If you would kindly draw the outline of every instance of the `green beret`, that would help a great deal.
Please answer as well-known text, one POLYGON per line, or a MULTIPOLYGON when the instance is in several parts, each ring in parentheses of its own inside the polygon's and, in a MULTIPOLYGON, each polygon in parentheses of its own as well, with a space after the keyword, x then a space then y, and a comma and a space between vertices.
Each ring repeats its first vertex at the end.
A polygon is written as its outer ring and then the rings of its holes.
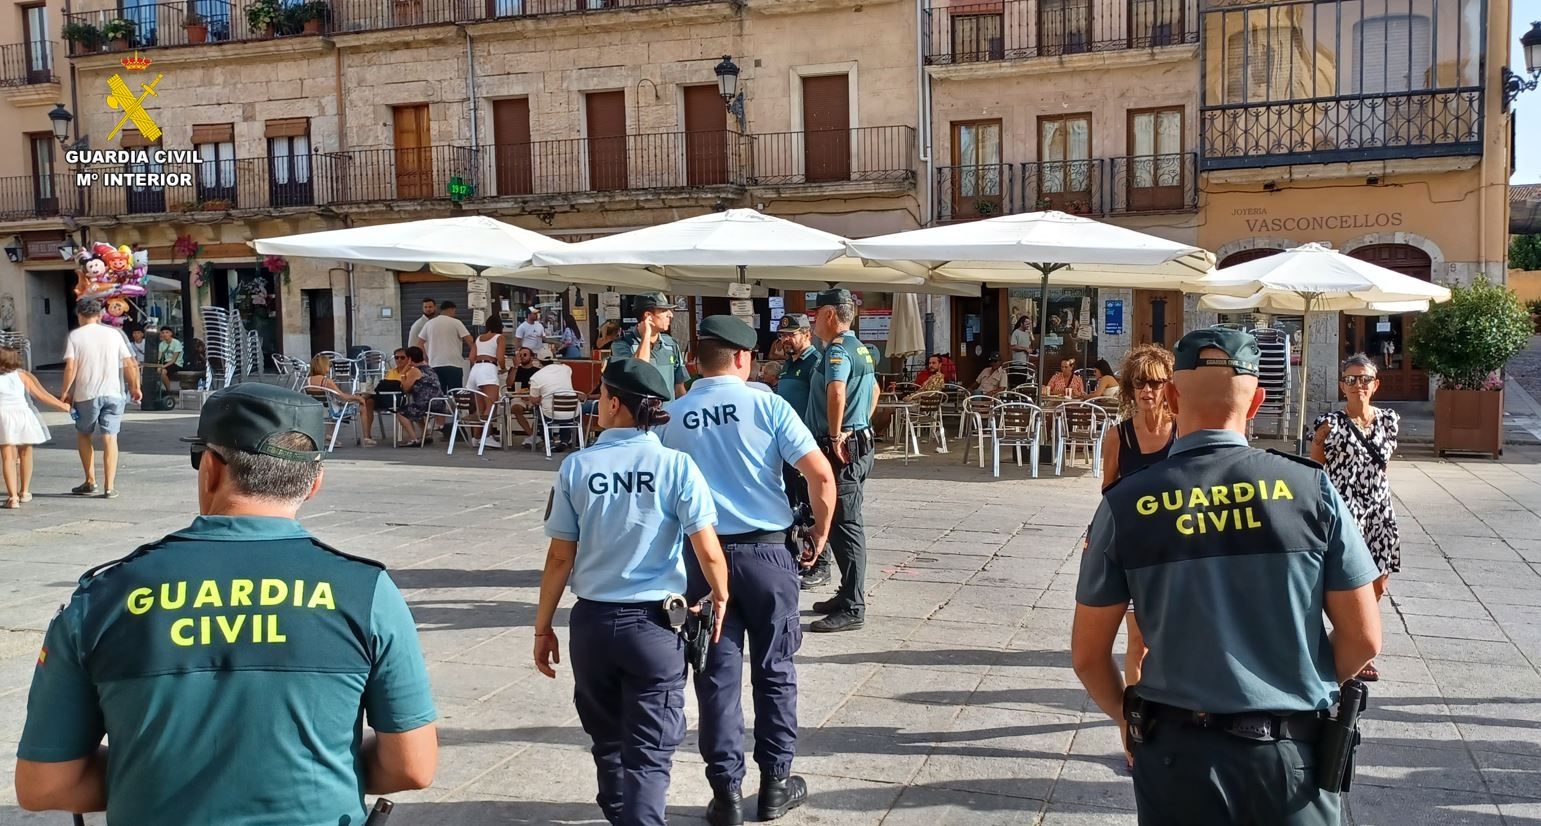
POLYGON ((718 340, 740 350, 754 350, 758 344, 758 335, 754 329, 737 317, 726 315, 713 315, 702 320, 697 329, 698 338, 706 338, 718 340))
POLYGON ((634 358, 612 359, 603 372, 602 379, 603 384, 619 392, 636 396, 648 396, 668 400, 673 397, 672 389, 668 387, 659 371, 650 363, 634 358))

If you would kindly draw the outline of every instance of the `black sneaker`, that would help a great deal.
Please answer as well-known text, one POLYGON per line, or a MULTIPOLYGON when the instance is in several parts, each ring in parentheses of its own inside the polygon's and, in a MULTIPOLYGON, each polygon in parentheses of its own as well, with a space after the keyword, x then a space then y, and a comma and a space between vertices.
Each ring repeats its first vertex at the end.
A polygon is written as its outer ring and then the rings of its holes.
POLYGON ((809 630, 815 633, 829 633, 860 630, 865 623, 862 618, 848 612, 840 612, 810 623, 809 630))
POLYGON ((823 601, 817 602, 812 605, 812 610, 816 613, 827 615, 844 611, 846 606, 844 601, 837 598, 833 598, 823 601))
POLYGON ((800 586, 801 590, 811 590, 827 584, 831 581, 832 575, 829 567, 815 568, 800 574, 801 582, 800 586))
POLYGON ((775 778, 762 772, 758 800, 759 817, 762 822, 778 819, 807 801, 808 791, 806 781, 800 776, 793 775, 781 778, 775 778))

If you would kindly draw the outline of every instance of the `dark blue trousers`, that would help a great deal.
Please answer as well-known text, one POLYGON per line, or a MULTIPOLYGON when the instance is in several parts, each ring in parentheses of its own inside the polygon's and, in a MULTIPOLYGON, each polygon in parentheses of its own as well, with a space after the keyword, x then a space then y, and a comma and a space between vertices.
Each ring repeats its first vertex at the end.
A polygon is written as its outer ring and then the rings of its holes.
MULTIPOLYGON (((739 787, 745 773, 743 748, 742 671, 747 639, 755 717, 754 730, 754 760, 761 769, 782 777, 790 771, 798 733, 796 672, 792 658, 803 641, 798 602, 800 589, 796 565, 784 543, 724 545, 729 571, 729 599, 720 642, 710 648, 706 670, 695 676, 694 685, 700 709, 700 751, 707 764, 706 777, 715 792, 739 787)), ((693 555, 687 555, 688 597, 694 601, 704 597, 710 590, 693 555)))
POLYGON ((667 617, 659 604, 621 604, 579 600, 572 609, 570 621, 571 663, 575 680, 575 702, 583 727, 591 739, 599 786, 597 801, 608 822, 626 826, 663 826, 673 755, 685 736, 684 702, 685 662, 682 639, 668 624, 667 617))

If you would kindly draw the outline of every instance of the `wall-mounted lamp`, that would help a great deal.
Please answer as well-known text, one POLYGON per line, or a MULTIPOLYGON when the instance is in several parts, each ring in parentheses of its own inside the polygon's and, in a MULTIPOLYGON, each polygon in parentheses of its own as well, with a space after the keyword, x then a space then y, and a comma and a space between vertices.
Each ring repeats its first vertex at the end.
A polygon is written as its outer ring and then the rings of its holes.
POLYGON ((23 245, 19 236, 13 236, 12 243, 8 245, 4 248, 8 260, 12 263, 20 263, 22 259, 23 245))
POLYGON ((1530 77, 1528 81, 1522 76, 1512 71, 1506 66, 1502 67, 1502 80, 1504 108, 1506 112, 1521 92, 1535 90, 1541 77, 1541 20, 1533 23, 1531 29, 1519 39, 1526 66, 1526 70, 1530 77))
POLYGON ((728 111, 735 116, 740 133, 747 133, 743 94, 739 87, 740 68, 733 62, 731 55, 724 55, 722 61, 713 69, 718 81, 720 94, 728 111))

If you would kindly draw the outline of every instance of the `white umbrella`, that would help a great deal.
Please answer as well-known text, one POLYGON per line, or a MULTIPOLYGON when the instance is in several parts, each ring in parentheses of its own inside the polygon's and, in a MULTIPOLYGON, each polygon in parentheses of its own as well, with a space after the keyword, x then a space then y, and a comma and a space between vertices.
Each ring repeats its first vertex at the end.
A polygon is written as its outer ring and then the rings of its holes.
MULTIPOLYGON (((909 261, 927 267, 934 279, 996 285, 1039 283, 1045 311, 1050 281, 1061 284, 1094 287, 1180 288, 1185 282, 1203 275, 1213 267, 1213 256, 1199 248, 1061 212, 1048 211, 1004 216, 985 220, 941 226, 848 242, 848 249, 863 260, 895 266, 909 261)), ((1040 313, 1040 339, 1047 334, 1047 311, 1040 313)), ((1040 344, 1039 375, 1043 375, 1045 353, 1040 344)))
POLYGON ((890 326, 886 356, 898 358, 924 352, 925 348, 920 308, 917 296, 912 293, 898 293, 893 295, 890 326))
POLYGON ((255 240, 253 244, 258 254, 328 259, 379 266, 394 270, 415 271, 434 264, 459 266, 458 270, 443 273, 473 275, 476 267, 524 267, 536 251, 564 247, 564 242, 484 216, 465 216, 356 227, 255 240))
POLYGON ((1297 421, 1297 450, 1303 450, 1306 409, 1310 312, 1319 311, 1382 314, 1427 310, 1429 303, 1448 301, 1452 293, 1445 287, 1347 256, 1319 243, 1307 243, 1286 251, 1219 270, 1188 284, 1187 291, 1207 293, 1200 302, 1211 309, 1230 310, 1257 308, 1274 314, 1297 314, 1303 316, 1299 410, 1297 421))

